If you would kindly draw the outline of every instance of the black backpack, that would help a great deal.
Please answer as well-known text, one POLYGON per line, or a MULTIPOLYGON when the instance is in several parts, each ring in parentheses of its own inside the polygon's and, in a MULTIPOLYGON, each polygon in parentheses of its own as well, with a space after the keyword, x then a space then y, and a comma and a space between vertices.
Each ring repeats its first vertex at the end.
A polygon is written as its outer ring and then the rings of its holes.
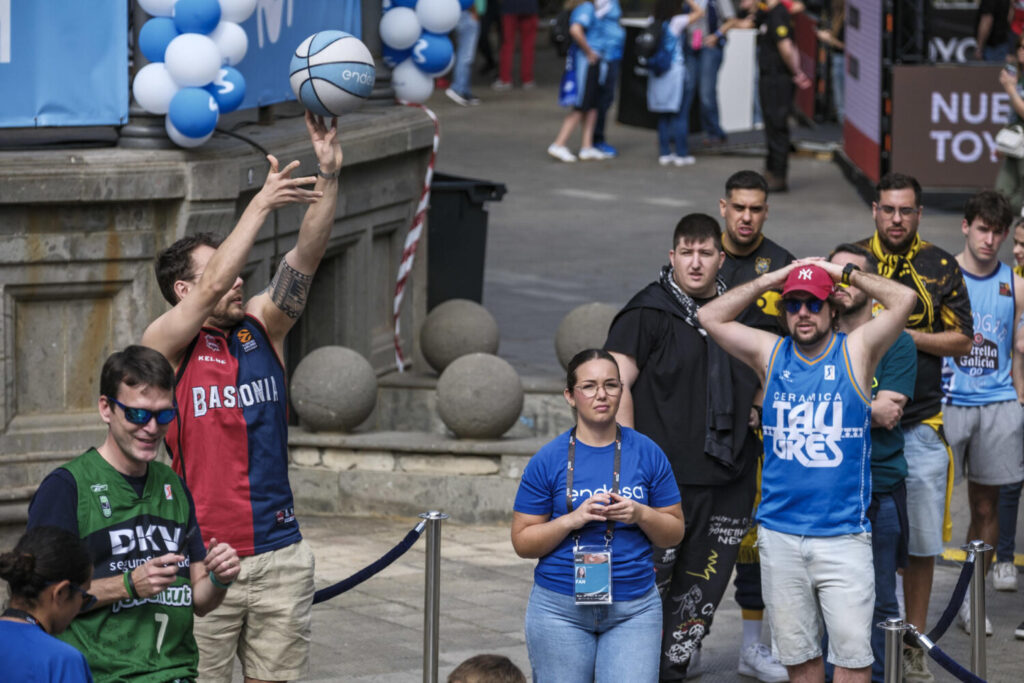
POLYGON ((563 57, 567 54, 572 41, 570 33, 570 25, 571 11, 565 8, 551 21, 549 33, 550 41, 555 48, 558 55, 563 57))

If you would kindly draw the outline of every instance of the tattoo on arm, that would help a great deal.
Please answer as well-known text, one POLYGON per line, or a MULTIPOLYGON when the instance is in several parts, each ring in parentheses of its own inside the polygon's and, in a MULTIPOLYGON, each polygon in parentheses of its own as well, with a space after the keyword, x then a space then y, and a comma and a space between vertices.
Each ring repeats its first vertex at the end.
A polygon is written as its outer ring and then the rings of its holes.
POLYGON ((305 307, 309 290, 312 280, 312 276, 300 272, 290 266, 283 257, 279 266, 267 289, 274 304, 278 306, 289 318, 296 319, 301 315, 305 307))

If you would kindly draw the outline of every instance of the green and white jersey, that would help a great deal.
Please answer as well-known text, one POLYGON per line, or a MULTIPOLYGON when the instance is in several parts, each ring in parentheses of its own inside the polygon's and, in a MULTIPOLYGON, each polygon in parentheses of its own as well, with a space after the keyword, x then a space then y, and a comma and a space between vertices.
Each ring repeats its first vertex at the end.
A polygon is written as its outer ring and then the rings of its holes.
POLYGON ((121 575, 155 557, 171 552, 181 552, 187 556, 179 565, 176 581, 161 593, 146 599, 124 599, 76 618, 60 638, 85 654, 96 681, 113 683, 123 681, 165 683, 179 679, 192 679, 197 676, 198 652, 193 633, 193 600, 186 537, 190 510, 189 501, 181 480, 168 466, 155 462, 150 463, 142 497, 94 448, 63 466, 74 476, 78 492, 77 515, 80 535, 94 557, 94 580, 121 575))

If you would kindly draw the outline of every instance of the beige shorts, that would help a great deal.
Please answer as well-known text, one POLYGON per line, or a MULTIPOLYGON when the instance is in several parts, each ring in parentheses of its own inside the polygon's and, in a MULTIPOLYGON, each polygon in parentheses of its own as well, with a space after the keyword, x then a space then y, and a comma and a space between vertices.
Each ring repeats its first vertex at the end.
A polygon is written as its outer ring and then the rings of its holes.
POLYGON ((231 683, 236 651, 246 677, 267 680, 294 680, 305 676, 308 670, 311 629, 312 600, 314 593, 314 556, 307 543, 301 541, 284 548, 254 556, 242 558, 240 576, 229 588, 222 604, 210 614, 195 619, 194 633, 200 651, 199 681, 231 683))
POLYGON ((1019 482, 1024 479, 1024 410, 1016 399, 979 406, 968 407, 948 405, 943 410, 944 429, 955 458, 957 482, 964 474, 970 482, 987 486, 997 486, 1019 482))

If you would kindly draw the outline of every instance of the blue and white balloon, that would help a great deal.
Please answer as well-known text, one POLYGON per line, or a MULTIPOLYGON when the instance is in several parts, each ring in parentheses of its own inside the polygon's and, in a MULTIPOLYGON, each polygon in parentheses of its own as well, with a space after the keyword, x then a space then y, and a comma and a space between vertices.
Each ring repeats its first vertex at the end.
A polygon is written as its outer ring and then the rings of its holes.
POLYGON ((460 0, 460 6, 463 11, 469 10, 474 4, 474 0, 460 0))
POLYGON ((459 0, 417 0, 415 11, 420 24, 424 30, 435 33, 444 34, 453 30, 457 25, 462 9, 459 0))
POLYGON ((398 65, 392 72, 392 86, 398 99, 416 103, 423 103, 430 97, 434 88, 433 78, 422 71, 409 59, 398 65))
POLYGON ((153 17, 171 17, 173 13, 173 8, 176 0, 137 0, 140 7, 153 17))
POLYGON ((411 49, 407 49, 397 50, 383 43, 381 50, 381 59, 388 67, 393 68, 411 56, 411 49))
POLYGON ((177 0, 174 5, 173 17, 178 30, 182 33, 194 33, 207 34, 214 30, 221 19, 221 7, 218 0, 177 0))
POLYGON ((382 0, 382 11, 385 12, 398 7, 405 7, 414 9, 416 4, 417 0, 382 0))
POLYGON ((170 74, 181 87, 202 87, 214 80, 217 76, 222 65, 221 53, 212 39, 208 36, 195 33, 183 33, 171 41, 165 52, 165 63, 170 74))
POLYGON ((450 39, 445 35, 441 35, 424 31, 412 49, 411 54, 412 61, 425 73, 435 76, 446 72, 452 61, 454 54, 454 47, 450 39))
POLYGON ((143 55, 151 62, 160 62, 164 61, 165 52, 168 45, 179 33, 173 20, 168 17, 154 17, 145 22, 140 30, 138 39, 139 47, 143 55))
POLYGON ((237 65, 244 57, 247 51, 248 39, 246 32, 239 24, 222 20, 209 35, 221 53, 223 64, 231 66, 237 65))
POLYGON ((205 143, 213 134, 212 130, 204 136, 194 138, 186 136, 179 131, 173 124, 169 116, 165 120, 165 129, 170 139, 180 147, 191 148, 197 147, 205 143))
POLYGON ((191 138, 201 138, 209 134, 215 129, 219 115, 219 111, 215 98, 205 88, 188 87, 180 90, 171 100, 168 112, 168 118, 182 135, 191 138))
POLYGON ((217 103, 220 113, 229 113, 238 109, 244 99, 246 87, 244 76, 236 68, 229 66, 221 67, 218 78, 204 88, 213 95, 217 103))
POLYGON ((417 41, 422 31, 420 23, 414 10, 406 7, 398 7, 384 13, 381 19, 379 27, 380 38, 384 43, 392 48, 399 50, 411 48, 417 41))
POLYGON ((243 22, 250 17, 257 4, 257 0, 220 0, 221 12, 221 21, 227 21, 237 23, 243 22))
POLYGON ((168 110, 171 100, 179 90, 179 86, 170 75, 164 63, 160 62, 154 62, 143 67, 137 72, 133 81, 132 90, 134 96, 139 105, 145 110, 154 114, 166 114, 168 110))

